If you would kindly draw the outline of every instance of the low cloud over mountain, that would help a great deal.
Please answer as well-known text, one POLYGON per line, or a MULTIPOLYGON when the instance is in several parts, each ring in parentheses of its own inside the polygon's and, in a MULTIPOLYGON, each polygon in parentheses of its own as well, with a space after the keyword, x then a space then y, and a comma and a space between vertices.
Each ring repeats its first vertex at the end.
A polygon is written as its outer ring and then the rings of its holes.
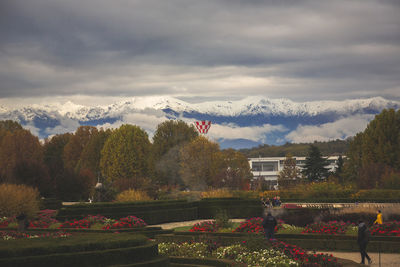
POLYGON ((287 142, 297 143, 302 142, 324 141, 348 138, 365 129, 369 121, 384 108, 400 108, 400 102, 387 100, 380 97, 339 101, 294 102, 287 99, 270 99, 263 97, 250 97, 235 101, 215 101, 192 104, 172 97, 135 97, 116 102, 110 105, 96 106, 79 105, 69 101, 11 107, 4 104, 0 108, 0 120, 10 119, 18 121, 26 128, 41 138, 65 132, 73 132, 81 125, 89 125, 107 128, 116 128, 125 123, 135 124, 146 130, 151 138, 158 124, 168 119, 182 119, 188 123, 192 123, 197 120, 211 120, 213 124, 208 134, 209 137, 219 142, 222 148, 229 147, 240 148, 253 146, 264 143, 271 144, 281 144, 287 142))

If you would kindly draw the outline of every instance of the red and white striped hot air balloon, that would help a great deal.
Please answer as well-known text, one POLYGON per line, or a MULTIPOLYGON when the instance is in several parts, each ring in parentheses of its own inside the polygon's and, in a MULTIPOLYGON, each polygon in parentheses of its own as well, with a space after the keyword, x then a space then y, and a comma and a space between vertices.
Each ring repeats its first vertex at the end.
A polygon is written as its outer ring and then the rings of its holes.
POLYGON ((211 121, 203 120, 201 121, 197 121, 196 120, 195 125, 200 134, 207 134, 207 133, 211 126, 211 121))

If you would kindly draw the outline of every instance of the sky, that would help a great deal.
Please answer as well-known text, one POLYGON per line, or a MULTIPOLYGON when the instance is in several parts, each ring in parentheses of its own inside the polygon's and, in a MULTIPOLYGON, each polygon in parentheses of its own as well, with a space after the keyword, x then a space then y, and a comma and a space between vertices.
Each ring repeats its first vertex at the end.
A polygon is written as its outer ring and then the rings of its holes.
MULTIPOLYGON (((390 100, 400 101, 400 1, 396 0, 282 0, 276 1, 244 0, 88 0, 0 0, 0 113, 3 106, 13 107, 45 103, 71 101, 76 104, 89 105, 107 105, 130 97, 169 96, 192 103, 216 100, 239 100, 249 96, 261 96, 274 99, 287 98, 295 102, 368 98, 380 96, 390 100)), ((321 125, 302 125, 286 135, 283 141, 300 142, 324 141, 352 136, 366 127, 371 118, 357 116, 321 125)), ((275 128, 267 123, 260 126, 246 128, 229 125, 214 125, 210 135, 216 138, 246 138, 263 143, 263 133, 282 130, 285 126, 279 125, 275 128)), ((152 114, 134 114, 108 127, 115 127, 123 123, 139 124, 152 134, 158 123, 168 118, 152 114)), ((61 118, 62 124, 48 130, 49 134, 72 132, 80 125, 77 121, 61 118)), ((28 125, 33 133, 39 132, 35 125, 28 125)))
POLYGON ((240 99, 250 95, 261 95, 272 98, 286 98, 296 101, 336 100, 379 96, 400 101, 400 1, 370 0, 346 0, 324 1, 290 0, 272 1, 250 0, 141 0, 28 0, 1 0, 0 5, 0 99, 17 104, 24 100, 30 103, 45 99, 74 99, 78 102, 106 104, 120 98, 139 96, 168 95, 190 102, 213 100, 240 99))

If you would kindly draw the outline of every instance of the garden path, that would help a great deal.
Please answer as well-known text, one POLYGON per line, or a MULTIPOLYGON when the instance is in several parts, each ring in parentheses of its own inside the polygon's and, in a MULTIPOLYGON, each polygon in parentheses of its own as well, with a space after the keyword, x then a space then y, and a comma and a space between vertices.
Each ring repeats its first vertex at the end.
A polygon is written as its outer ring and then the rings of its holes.
MULTIPOLYGON (((165 224, 151 225, 152 226, 156 226, 161 227, 164 229, 172 229, 177 227, 190 226, 194 225, 196 223, 201 222, 207 220, 214 220, 212 219, 201 219, 199 220, 195 220, 178 222, 164 223, 165 224)), ((230 219, 230 221, 235 222, 241 222, 246 220, 244 219, 230 219)))
MULTIPOLYGON (((379 255, 378 253, 370 252, 367 251, 373 262, 370 266, 375 267, 381 266, 388 267, 399 267, 400 265, 400 254, 382 253, 381 254, 381 265, 379 265, 379 255)), ((322 251, 320 252, 331 254, 333 254, 334 257, 351 260, 357 263, 361 262, 361 258, 360 253, 352 252, 328 252, 322 251)))

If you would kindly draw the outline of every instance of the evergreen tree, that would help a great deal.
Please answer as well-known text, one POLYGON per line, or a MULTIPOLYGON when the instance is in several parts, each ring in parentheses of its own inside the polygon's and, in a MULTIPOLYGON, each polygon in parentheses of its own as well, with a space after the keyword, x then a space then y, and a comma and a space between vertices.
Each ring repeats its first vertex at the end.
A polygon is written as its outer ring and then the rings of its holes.
POLYGON ((326 168, 329 164, 327 160, 328 159, 323 158, 321 154, 319 149, 315 146, 314 145, 310 145, 308 156, 306 158, 305 164, 303 167, 302 174, 311 182, 316 181, 320 181, 326 178, 327 178, 329 173, 327 168, 326 168))
POLYGON ((337 164, 335 170, 333 174, 333 176, 337 178, 339 182, 340 183, 342 184, 344 182, 342 174, 343 173, 343 169, 344 161, 342 156, 341 155, 338 157, 337 164))

